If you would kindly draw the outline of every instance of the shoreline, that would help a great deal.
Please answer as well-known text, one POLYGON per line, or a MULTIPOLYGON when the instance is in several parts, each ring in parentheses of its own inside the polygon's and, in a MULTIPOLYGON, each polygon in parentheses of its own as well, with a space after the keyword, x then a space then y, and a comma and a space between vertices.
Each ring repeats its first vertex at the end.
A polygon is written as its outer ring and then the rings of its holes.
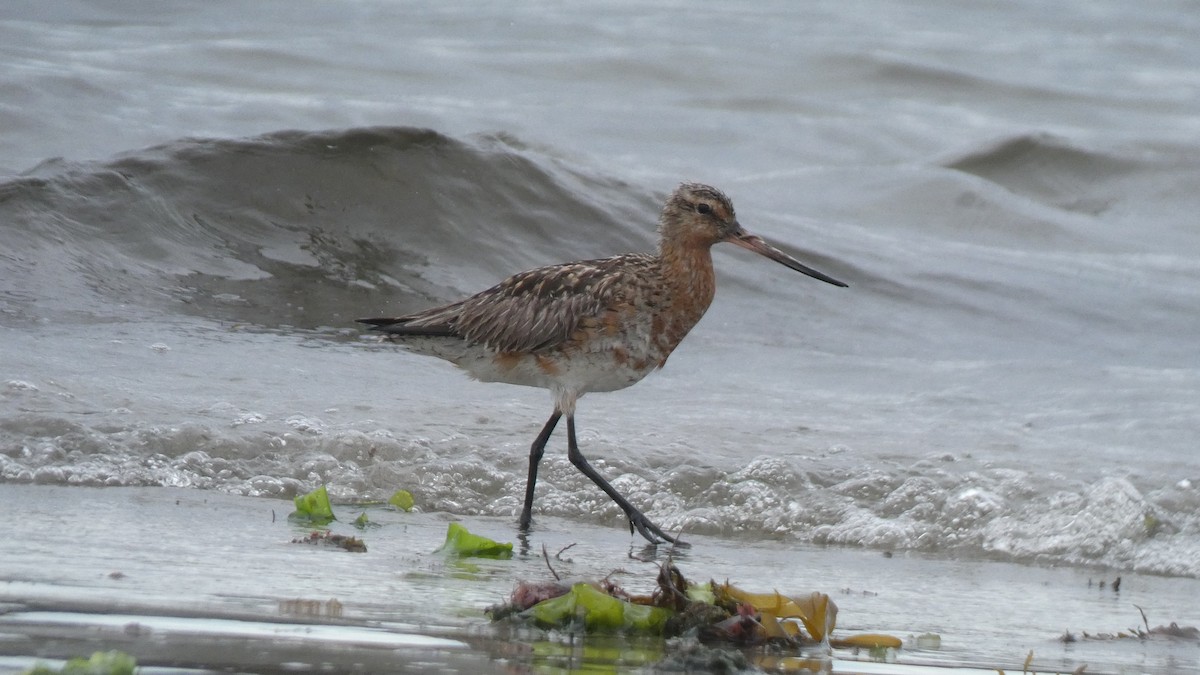
MULTIPOLYGON (((451 514, 399 512, 375 505, 365 509, 376 526, 359 532, 348 523, 363 509, 336 505, 332 531, 364 538, 366 554, 290 542, 313 529, 285 521, 292 502, 175 488, 101 488, 0 484, 0 498, 12 507, 11 531, 0 547, 0 670, 32 666, 31 658, 74 657, 114 648, 134 655, 142 667, 216 667, 265 672, 332 669, 336 672, 402 671, 519 672, 577 668, 644 669, 687 643, 608 636, 577 637, 491 623, 481 610, 504 599, 518 581, 550 579, 541 550, 543 543, 563 578, 596 580, 610 574, 632 593, 651 589, 665 551, 650 554, 624 531, 550 518, 535 519, 535 530, 520 542, 510 518, 462 518, 471 532, 519 544, 511 560, 449 559, 435 552, 443 542, 451 514)), ((1119 593, 1089 585, 1093 571, 980 561, 943 560, 916 555, 795 546, 779 541, 735 541, 699 536, 671 559, 693 580, 713 578, 757 591, 826 592, 839 606, 837 634, 876 632, 901 637, 905 647, 877 661, 841 648, 817 660, 836 673, 1019 672, 1030 649, 1036 672, 1069 672, 1086 663, 1088 672, 1200 673, 1195 642, 1156 640, 1060 641, 1064 631, 1115 632, 1140 624, 1133 603, 1147 608, 1150 623, 1197 624, 1185 598, 1200 597, 1200 581, 1127 574, 1119 593), (938 634, 938 648, 917 644, 917 635, 938 634)), ((798 662, 774 663, 779 670, 801 666, 798 662)))

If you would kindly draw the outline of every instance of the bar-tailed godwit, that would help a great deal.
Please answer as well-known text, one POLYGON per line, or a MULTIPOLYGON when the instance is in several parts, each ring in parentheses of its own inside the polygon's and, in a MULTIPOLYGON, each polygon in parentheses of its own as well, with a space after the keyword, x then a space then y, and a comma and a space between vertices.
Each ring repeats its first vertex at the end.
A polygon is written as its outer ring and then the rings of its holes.
POLYGON ((563 414, 566 418, 569 461, 605 492, 626 514, 631 526, 651 543, 682 543, 662 531, 605 480, 588 462, 578 448, 574 419, 577 400, 586 393, 612 391, 628 387, 664 365, 670 354, 702 317, 714 297, 715 281, 710 249, 716 243, 727 242, 746 248, 802 273, 837 286, 847 285, 808 267, 754 235, 748 234, 737 221, 732 203, 721 191, 704 184, 684 183, 667 199, 659 220, 660 243, 656 254, 639 253, 547 266, 516 274, 492 287, 463 300, 402 317, 361 319, 411 351, 448 360, 479 380, 548 388, 554 396, 554 411, 532 444, 520 528, 529 529, 538 467, 549 438, 563 414))

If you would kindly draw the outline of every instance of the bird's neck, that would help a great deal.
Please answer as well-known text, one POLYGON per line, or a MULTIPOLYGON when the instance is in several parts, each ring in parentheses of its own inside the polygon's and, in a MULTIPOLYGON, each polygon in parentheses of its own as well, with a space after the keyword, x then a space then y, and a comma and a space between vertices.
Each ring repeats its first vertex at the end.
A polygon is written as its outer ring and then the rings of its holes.
POLYGON ((715 293, 715 278, 710 249, 708 242, 676 241, 664 241, 660 246, 660 269, 668 296, 669 316, 663 325, 663 336, 672 349, 701 318, 711 303, 715 293))

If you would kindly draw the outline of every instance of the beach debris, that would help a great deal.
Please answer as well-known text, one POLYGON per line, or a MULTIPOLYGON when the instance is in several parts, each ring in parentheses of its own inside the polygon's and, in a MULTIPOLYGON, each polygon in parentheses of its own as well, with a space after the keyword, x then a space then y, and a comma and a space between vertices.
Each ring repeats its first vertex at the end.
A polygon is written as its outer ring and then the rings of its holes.
POLYGON ((827 594, 816 592, 788 597, 777 592, 751 593, 728 583, 690 583, 674 563, 661 564, 656 587, 649 595, 631 595, 608 577, 597 582, 576 581, 522 582, 514 590, 507 603, 491 607, 487 611, 494 621, 505 619, 530 622, 542 628, 589 632, 607 632, 666 637, 693 636, 702 646, 743 648, 775 645, 784 648, 827 642, 832 647, 878 650, 899 649, 903 641, 890 635, 862 634, 836 639, 830 636, 836 624, 837 607, 827 594))
POLYGON ((478 557, 506 559, 512 556, 513 543, 499 543, 491 539, 471 533, 460 522, 451 522, 448 527, 445 544, 436 551, 460 557, 478 557))
MULTIPOLYGON (((548 569, 556 581, 561 579, 560 575, 556 572, 551 563, 546 546, 543 542, 542 547, 542 552, 543 558, 548 569)), ((564 559, 561 557, 562 553, 576 545, 576 543, 572 543, 562 547, 556 554, 554 558, 562 562, 569 563, 573 561, 569 559, 564 559)))
POLYGON ((1082 630, 1078 638, 1068 631, 1059 640, 1068 643, 1079 639, 1093 641, 1107 641, 1125 639, 1133 639, 1144 640, 1154 638, 1166 638, 1190 640, 1200 642, 1200 629, 1193 626, 1181 626, 1176 622, 1172 622, 1168 625, 1160 625, 1144 630, 1140 628, 1131 628, 1123 631, 1090 633, 1082 630))
POLYGON ((322 485, 316 489, 303 495, 299 495, 294 498, 296 510, 288 516, 289 520, 305 522, 317 525, 324 525, 336 520, 332 510, 327 491, 326 486, 322 485))
POLYGON ((719 600, 724 596, 742 605, 747 605, 756 610, 768 637, 797 639, 801 636, 797 620, 807 631, 813 641, 823 642, 836 624, 837 607, 827 594, 814 592, 806 596, 786 597, 777 592, 767 593, 749 593, 727 583, 714 587, 719 600))
POLYGON ((297 544, 325 545, 337 547, 350 552, 367 552, 367 547, 360 538, 333 533, 327 530, 323 532, 315 531, 304 537, 293 539, 290 543, 297 544))
POLYGON ((61 669, 55 669, 39 663, 22 675, 133 675, 137 667, 135 658, 123 652, 115 651, 95 652, 87 659, 80 657, 68 660, 61 669))
POLYGON ((701 644, 712 644, 724 642, 735 643, 748 632, 756 632, 752 625, 732 627, 729 623, 732 618, 728 611, 712 603, 700 601, 694 601, 670 617, 664 627, 664 637, 674 637, 695 634, 701 644))
POLYGON ((406 490, 398 490, 388 499, 388 503, 398 509, 406 512, 411 511, 414 505, 414 499, 412 494, 406 490))
POLYGON ((1088 580, 1088 587, 1091 588, 1094 584, 1101 590, 1109 588, 1114 592, 1120 592, 1121 576, 1118 575, 1110 584, 1106 580, 1102 579, 1095 583, 1090 577, 1088 580))
POLYGON ((507 602, 488 607, 484 611, 494 621, 499 621, 516 615, 544 601, 559 597, 571 591, 571 584, 564 583, 557 579, 553 581, 537 582, 521 582, 514 588, 507 602))
POLYGON ((362 511, 360 514, 352 523, 354 527, 360 530, 366 530, 372 528, 378 528, 383 526, 381 524, 370 519, 366 511, 362 511))
POLYGON ((546 547, 544 543, 542 545, 542 552, 543 558, 548 569, 553 577, 557 581, 561 579, 560 575, 556 572, 550 562, 548 552, 546 547))
MULTIPOLYGON (((700 644, 691 643, 672 650, 654 666, 654 672, 715 673, 728 673, 759 672, 754 663, 740 649, 715 648, 700 644)), ((821 672, 819 668, 814 668, 811 672, 821 672)), ((775 670, 784 671, 780 668, 775 670)))
POLYGON ((1200 641, 1200 629, 1193 626, 1179 626, 1176 622, 1172 622, 1166 626, 1161 625, 1149 630, 1149 634, 1168 637, 1187 639, 1195 641, 1200 641))
POLYGON ((567 545, 560 549, 555 555, 555 559, 564 562, 574 562, 570 559, 565 559, 561 557, 563 553, 577 545, 577 541, 567 545))
POLYGON ((672 612, 655 606, 637 604, 617 598, 593 584, 581 582, 571 586, 568 593, 538 603, 526 611, 535 624, 544 628, 581 627, 587 632, 622 632, 632 634, 659 635, 672 612))
POLYGON ((1193 626, 1179 626, 1177 622, 1172 622, 1168 625, 1159 625, 1151 628, 1144 610, 1141 606, 1133 604, 1138 610, 1142 619, 1144 628, 1140 627, 1129 628, 1123 631, 1091 633, 1080 631, 1080 638, 1068 630, 1058 639, 1062 642, 1067 643, 1075 642, 1079 639, 1094 641, 1106 641, 1124 639, 1133 639, 1144 640, 1154 638, 1161 638, 1182 639, 1200 642, 1200 629, 1193 626))
POLYGON ((697 633, 700 643, 709 645, 719 643, 725 643, 742 647, 751 647, 765 644, 770 637, 768 630, 760 620, 760 616, 752 605, 746 604, 741 604, 736 607, 736 612, 727 618, 709 626, 701 626, 697 633))
MULTIPOLYGON (((1030 650, 1025 659, 1021 671, 1023 675, 1037 675, 1036 671, 1031 670, 1032 663, 1034 658, 1034 651, 1030 650)), ((1078 666, 1073 670, 1071 675, 1084 675, 1087 668, 1087 663, 1078 666)), ((1006 671, 1000 669, 996 669, 997 675, 1006 675, 1006 671)), ((1060 672, 1056 670, 1055 673, 1060 672)))
POLYGON ((915 645, 917 649, 926 650, 937 650, 941 648, 941 639, 939 634, 933 633, 924 633, 917 636, 915 645))
POLYGON ((837 648, 861 648, 870 650, 901 649, 903 642, 898 638, 884 634, 864 633, 851 635, 843 638, 835 638, 831 637, 829 641, 831 646, 837 648))
POLYGON ((521 582, 514 590, 510 598, 510 604, 514 606, 520 611, 528 609, 541 602, 562 596, 571 591, 571 584, 556 580, 552 582, 521 582))
MULTIPOLYGON (((1025 659, 1022 672, 1023 675, 1037 675, 1036 671, 1030 670, 1034 655, 1034 651, 1030 650, 1025 659)), ((1071 675, 1085 675, 1088 666, 1086 663, 1078 666, 1071 671, 1071 675)), ((1003 669, 996 669, 997 675, 1007 675, 1003 669)), ((1057 673, 1061 671, 1053 671, 1057 673)))

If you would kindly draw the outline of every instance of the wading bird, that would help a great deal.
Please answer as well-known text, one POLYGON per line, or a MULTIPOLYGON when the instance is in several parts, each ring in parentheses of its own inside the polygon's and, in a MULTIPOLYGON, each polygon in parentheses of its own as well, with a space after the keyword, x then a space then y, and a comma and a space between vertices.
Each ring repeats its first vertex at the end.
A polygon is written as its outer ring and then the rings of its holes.
POLYGON ((605 492, 627 515, 631 528, 655 545, 664 541, 683 544, 662 531, 605 480, 588 462, 577 446, 574 415, 577 401, 584 393, 613 391, 628 387, 664 365, 670 354, 704 314, 714 297, 715 281, 710 249, 715 243, 728 242, 755 252, 802 273, 840 287, 847 285, 808 267, 754 235, 748 234, 737 221, 732 203, 721 191, 706 185, 685 182, 667 198, 659 220, 660 243, 656 254, 639 253, 547 266, 516 274, 488 289, 458 302, 400 317, 359 319, 409 350, 451 361, 479 381, 508 383, 550 389, 555 409, 532 444, 520 528, 529 529, 538 467, 548 440, 562 416, 566 417, 569 461, 605 492))

